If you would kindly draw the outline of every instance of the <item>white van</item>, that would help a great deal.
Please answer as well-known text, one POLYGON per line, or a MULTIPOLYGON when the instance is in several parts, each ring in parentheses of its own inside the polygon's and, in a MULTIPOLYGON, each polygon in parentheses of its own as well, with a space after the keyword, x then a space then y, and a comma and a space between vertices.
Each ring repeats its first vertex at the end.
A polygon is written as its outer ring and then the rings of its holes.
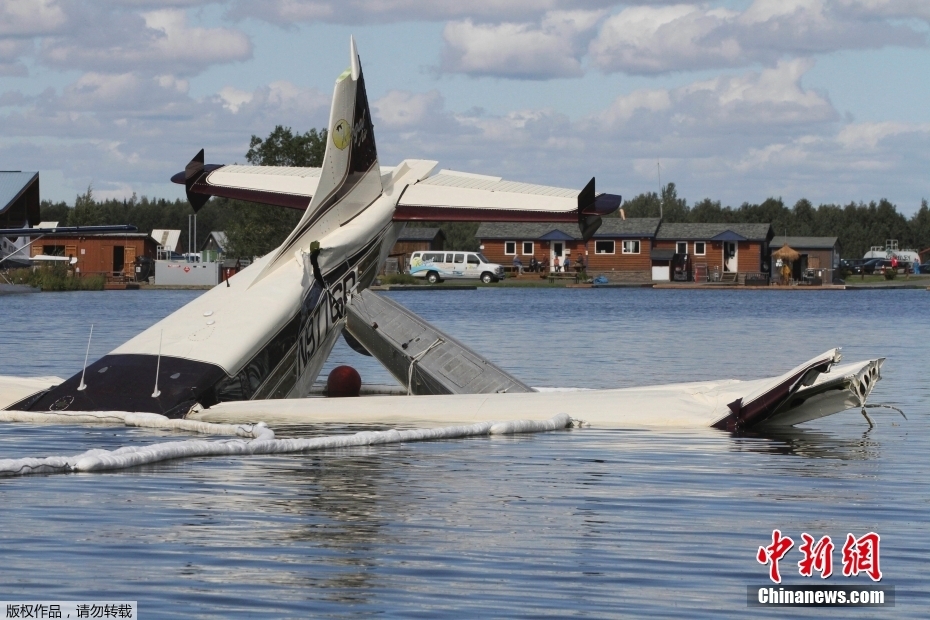
POLYGON ((462 251, 417 251, 412 253, 409 270, 409 274, 415 277, 425 278, 432 284, 447 278, 468 278, 479 279, 485 283, 495 282, 505 277, 504 270, 501 265, 489 262, 481 253, 462 251))

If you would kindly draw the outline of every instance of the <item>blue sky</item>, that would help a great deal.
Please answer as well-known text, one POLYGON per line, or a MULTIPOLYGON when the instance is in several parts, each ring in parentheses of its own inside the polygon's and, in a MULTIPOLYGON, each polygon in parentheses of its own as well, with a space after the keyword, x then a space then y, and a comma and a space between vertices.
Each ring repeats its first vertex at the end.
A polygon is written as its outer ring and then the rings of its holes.
POLYGON ((365 72, 382 163, 391 165, 406 157, 438 159, 441 166, 535 182, 579 188, 594 174, 599 189, 629 196, 658 189, 657 166, 691 203, 709 196, 733 205, 779 195, 789 204, 805 196, 816 203, 890 199, 910 214, 930 195, 930 79, 930 3, 923 0, 756 0, 693 3, 593 0, 432 0, 269 0, 265 2, 177 0, 0 0, 0 169, 41 170, 43 198, 71 201, 91 183, 99 197, 182 195, 167 179, 202 147, 211 163, 242 162, 251 134, 266 136, 277 123, 299 130, 325 126, 334 78, 348 65, 348 35, 356 37, 365 72))

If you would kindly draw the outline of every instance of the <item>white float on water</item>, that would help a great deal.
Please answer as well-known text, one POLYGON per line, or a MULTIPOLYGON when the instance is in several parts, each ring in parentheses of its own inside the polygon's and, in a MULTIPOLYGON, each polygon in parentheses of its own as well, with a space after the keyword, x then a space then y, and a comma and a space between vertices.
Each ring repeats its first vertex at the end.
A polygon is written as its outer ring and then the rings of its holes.
MULTIPOLYGON (((0 460, 0 476, 101 471, 116 470, 170 460, 190 457, 298 453, 329 449, 493 435, 543 432, 566 428, 572 425, 572 418, 566 414, 559 414, 547 420, 516 420, 426 429, 374 431, 309 438, 278 439, 272 430, 263 423, 248 425, 215 424, 197 421, 171 419, 157 414, 143 413, 100 412, 95 421, 116 421, 122 418, 126 425, 154 428, 165 428, 220 435, 232 435, 244 438, 220 441, 198 440, 162 442, 146 446, 130 446, 112 450, 93 449, 77 455, 0 460)), ((87 418, 87 411, 72 415, 58 413, 2 412, 3 414, 20 413, 25 416, 4 416, 3 420, 61 423, 63 417, 72 422, 87 418)))

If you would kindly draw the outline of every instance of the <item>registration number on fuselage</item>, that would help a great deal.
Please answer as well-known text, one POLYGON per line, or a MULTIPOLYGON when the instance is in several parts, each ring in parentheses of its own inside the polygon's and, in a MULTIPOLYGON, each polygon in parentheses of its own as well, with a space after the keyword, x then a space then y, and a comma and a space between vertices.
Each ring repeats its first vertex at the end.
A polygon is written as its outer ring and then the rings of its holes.
POLYGON ((298 376, 302 375, 305 369, 329 333, 338 322, 345 317, 348 300, 358 287, 358 269, 354 268, 324 290, 323 294, 310 316, 302 326, 298 338, 298 376))

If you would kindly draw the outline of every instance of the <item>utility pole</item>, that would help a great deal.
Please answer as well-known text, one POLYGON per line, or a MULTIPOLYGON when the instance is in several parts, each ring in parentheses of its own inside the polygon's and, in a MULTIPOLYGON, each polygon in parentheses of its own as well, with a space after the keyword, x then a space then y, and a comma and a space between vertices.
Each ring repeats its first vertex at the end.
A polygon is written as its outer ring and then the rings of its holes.
POLYGON ((660 219, 664 218, 663 217, 662 196, 661 171, 660 163, 661 162, 657 161, 657 172, 659 184, 659 201, 660 219))

